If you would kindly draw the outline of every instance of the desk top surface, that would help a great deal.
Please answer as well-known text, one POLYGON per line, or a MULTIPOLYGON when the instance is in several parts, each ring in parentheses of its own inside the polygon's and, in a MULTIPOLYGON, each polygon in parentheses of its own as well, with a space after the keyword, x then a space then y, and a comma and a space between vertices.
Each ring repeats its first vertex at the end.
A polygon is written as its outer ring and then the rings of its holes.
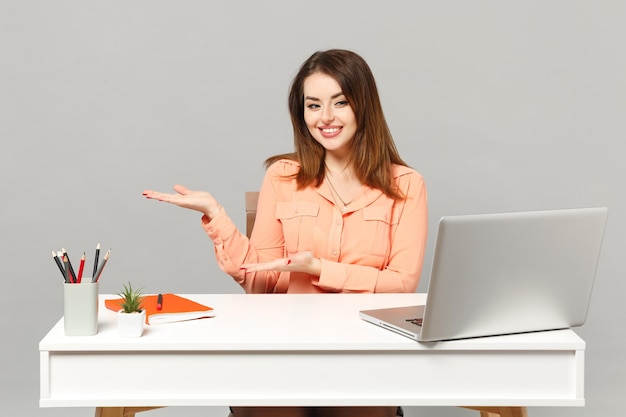
POLYGON ((278 351, 295 350, 342 350, 351 351, 384 350, 411 351, 458 350, 584 350, 585 342, 571 330, 562 330, 480 338, 434 343, 419 343, 359 319, 358 311, 367 309, 424 304, 425 294, 260 294, 256 295, 236 294, 180 294, 186 297, 215 308, 216 317, 176 323, 147 325, 141 338, 120 338, 117 332, 116 313, 105 308, 102 300, 117 297, 113 295, 100 295, 98 334, 94 336, 65 336, 62 318, 39 343, 40 351, 165 351, 274 350, 278 351))

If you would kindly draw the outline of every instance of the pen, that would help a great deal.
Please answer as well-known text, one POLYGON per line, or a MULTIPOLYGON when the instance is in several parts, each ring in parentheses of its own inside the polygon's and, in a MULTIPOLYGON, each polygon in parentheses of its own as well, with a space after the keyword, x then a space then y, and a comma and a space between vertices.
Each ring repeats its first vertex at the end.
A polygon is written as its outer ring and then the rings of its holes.
POLYGON ((77 277, 77 283, 81 283, 84 268, 85 260, 85 254, 84 252, 80 260, 78 276, 77 277))
POLYGON ((98 243, 96 249, 95 254, 95 258, 93 267, 93 271, 92 278, 96 276, 99 258, 100 248, 100 243, 98 243))
POLYGON ((157 311, 160 311, 162 308, 162 298, 163 298, 162 294, 159 293, 157 299, 157 308, 156 306, 157 311))
POLYGON ((64 247, 63 249, 62 247, 62 252, 67 259, 67 264, 69 267, 70 278, 70 282, 76 283, 76 276, 74 271, 68 254, 64 247))
POLYGON ((111 250, 109 249, 104 256, 102 261, 96 273, 92 278, 92 282, 98 282, 100 276, 108 260, 110 253, 111 250))
POLYGON ((65 271, 62 263, 57 254, 53 251, 52 250, 52 255, 64 279, 67 283, 65 271))

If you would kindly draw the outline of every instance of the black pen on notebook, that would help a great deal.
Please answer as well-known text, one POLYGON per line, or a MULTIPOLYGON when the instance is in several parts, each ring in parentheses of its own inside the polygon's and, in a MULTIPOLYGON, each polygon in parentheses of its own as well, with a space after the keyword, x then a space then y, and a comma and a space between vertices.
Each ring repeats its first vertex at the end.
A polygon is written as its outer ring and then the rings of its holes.
POLYGON ((162 310, 163 300, 163 296, 160 292, 157 297, 157 305, 156 307, 157 311, 161 311, 162 310))
POLYGON ((96 273, 92 278, 92 282, 98 282, 100 276, 108 260, 111 250, 109 249, 104 256, 102 261, 96 273))

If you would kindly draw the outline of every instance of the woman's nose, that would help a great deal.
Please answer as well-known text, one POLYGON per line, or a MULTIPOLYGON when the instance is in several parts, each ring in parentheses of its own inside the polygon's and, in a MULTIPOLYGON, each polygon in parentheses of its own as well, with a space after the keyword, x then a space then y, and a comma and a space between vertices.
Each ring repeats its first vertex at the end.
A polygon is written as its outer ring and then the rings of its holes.
POLYGON ((331 107, 329 106, 324 106, 322 109, 321 120, 322 122, 327 124, 333 120, 334 120, 334 114, 331 107))

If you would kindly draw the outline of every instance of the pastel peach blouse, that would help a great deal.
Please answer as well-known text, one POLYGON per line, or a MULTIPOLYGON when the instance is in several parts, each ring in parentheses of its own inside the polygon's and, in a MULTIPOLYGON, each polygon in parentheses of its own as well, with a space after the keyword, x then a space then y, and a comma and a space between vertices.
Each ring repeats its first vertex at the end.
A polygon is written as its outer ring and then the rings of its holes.
POLYGON ((325 180, 318 188, 308 187, 298 191, 295 180, 287 177, 300 169, 296 161, 282 160, 275 163, 267 170, 260 192, 255 225, 250 239, 240 232, 229 217, 224 213, 210 220, 206 216, 202 218, 202 226, 214 243, 215 253, 220 268, 235 279, 247 293, 379 292, 414 292, 417 288, 421 273, 427 236, 427 192, 422 176, 410 167, 393 166, 394 179, 405 198, 397 201, 388 198, 380 191, 364 186, 360 197, 352 201, 343 214, 335 204, 330 187, 325 180), (314 256, 321 259, 321 273, 319 277, 297 272, 267 272, 247 273, 239 268, 243 264, 269 261, 303 251, 311 251, 314 256))

